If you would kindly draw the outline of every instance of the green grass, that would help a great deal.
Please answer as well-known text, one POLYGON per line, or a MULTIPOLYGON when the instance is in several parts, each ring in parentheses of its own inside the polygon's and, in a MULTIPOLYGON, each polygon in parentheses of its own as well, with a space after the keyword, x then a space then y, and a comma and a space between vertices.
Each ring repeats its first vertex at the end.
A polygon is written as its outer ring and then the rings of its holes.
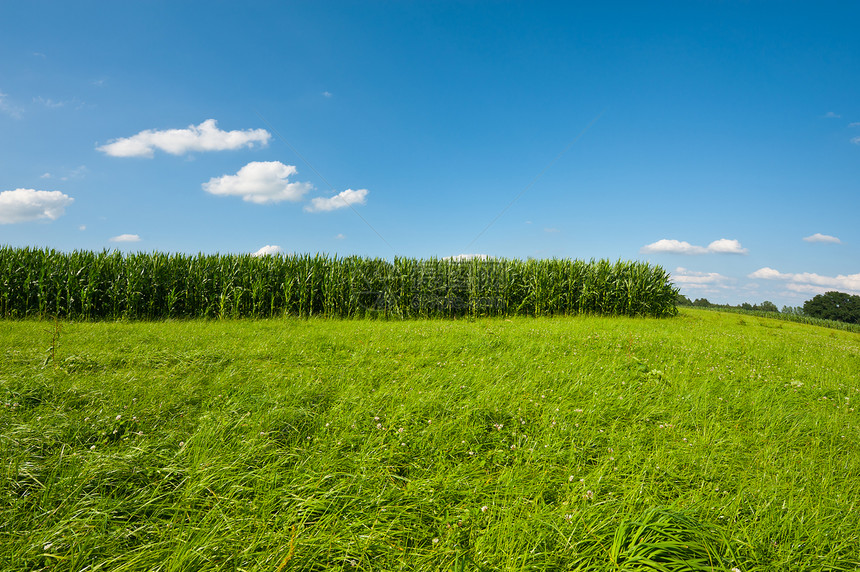
POLYGON ((860 461, 857 402, 860 398, 860 338, 857 334, 762 318, 683 309, 676 319, 597 317, 387 321, 299 320, 64 323, 0 321, 0 570, 489 570, 857 570, 860 566, 860 461))

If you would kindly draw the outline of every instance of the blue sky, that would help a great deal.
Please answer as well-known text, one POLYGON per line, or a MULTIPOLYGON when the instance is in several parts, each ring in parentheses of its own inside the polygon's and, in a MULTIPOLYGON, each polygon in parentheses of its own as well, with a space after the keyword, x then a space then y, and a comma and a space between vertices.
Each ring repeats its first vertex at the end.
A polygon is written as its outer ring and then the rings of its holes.
POLYGON ((53 2, 0 0, 0 244, 61 249, 227 253, 272 251, 386 257, 442 257, 473 253, 510 258, 547 257, 642 259, 665 267, 686 296, 726 303, 771 301, 793 307, 825 290, 860 293, 860 4, 853 2, 428 2, 53 2))

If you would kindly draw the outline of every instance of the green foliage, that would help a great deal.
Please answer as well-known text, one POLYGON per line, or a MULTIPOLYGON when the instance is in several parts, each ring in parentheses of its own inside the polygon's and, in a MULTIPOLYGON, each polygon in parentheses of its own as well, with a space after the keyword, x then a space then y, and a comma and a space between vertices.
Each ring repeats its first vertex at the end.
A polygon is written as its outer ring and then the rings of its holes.
POLYGON ((805 302, 803 306, 803 310, 804 314, 812 317, 849 323, 854 324, 860 324, 860 296, 835 291, 831 291, 824 294, 820 294, 805 302))
POLYGON ((675 320, 581 315, 576 317, 401 321, 304 319, 137 322, 64 322, 55 364, 42 365, 53 335, 42 320, 6 320, 0 326, 0 570, 109 571, 463 570, 467 571, 856 570, 860 567, 860 495, 857 411, 860 345, 858 335, 760 317, 684 308, 675 320))
POLYGON ((694 304, 693 303, 689 298, 679 293, 677 295, 676 304, 680 306, 691 306, 694 304))
POLYGON ((0 248, 0 317, 11 318, 52 315, 75 320, 195 318, 227 318, 296 316, 412 318, 439 317, 593 314, 664 317, 675 315, 676 290, 663 268, 640 262, 559 260, 421 260, 396 257, 393 261, 352 257, 340 258, 321 255, 292 255, 286 256, 147 254, 98 253, 77 251, 67 255, 53 250, 0 248))

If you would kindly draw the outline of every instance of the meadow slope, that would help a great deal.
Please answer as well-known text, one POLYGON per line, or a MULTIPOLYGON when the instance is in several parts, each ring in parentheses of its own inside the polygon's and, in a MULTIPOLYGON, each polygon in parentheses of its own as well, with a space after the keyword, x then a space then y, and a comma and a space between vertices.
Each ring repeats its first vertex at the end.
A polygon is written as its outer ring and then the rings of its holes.
POLYGON ((0 566, 4 570, 614 570, 857 570, 860 566, 860 459, 857 403, 860 399, 860 335, 750 316, 683 309, 675 319, 580 317, 401 321, 294 319, 247 321, 80 322, 2 321, 0 327, 0 566))

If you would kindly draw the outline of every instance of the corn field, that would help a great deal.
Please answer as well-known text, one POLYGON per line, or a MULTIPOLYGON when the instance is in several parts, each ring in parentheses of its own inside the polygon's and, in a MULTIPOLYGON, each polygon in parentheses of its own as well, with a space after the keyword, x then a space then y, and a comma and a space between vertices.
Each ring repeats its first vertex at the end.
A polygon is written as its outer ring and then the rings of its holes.
POLYGON ((676 290, 664 269, 641 262, 557 259, 537 260, 463 260, 396 258, 392 260, 318 255, 273 256, 136 253, 74 251, 69 254, 49 249, 0 247, 0 318, 51 317, 78 320, 148 320, 172 318, 258 318, 282 316, 356 318, 366 317, 403 318, 564 315, 581 313, 661 317, 675 315, 676 290))

